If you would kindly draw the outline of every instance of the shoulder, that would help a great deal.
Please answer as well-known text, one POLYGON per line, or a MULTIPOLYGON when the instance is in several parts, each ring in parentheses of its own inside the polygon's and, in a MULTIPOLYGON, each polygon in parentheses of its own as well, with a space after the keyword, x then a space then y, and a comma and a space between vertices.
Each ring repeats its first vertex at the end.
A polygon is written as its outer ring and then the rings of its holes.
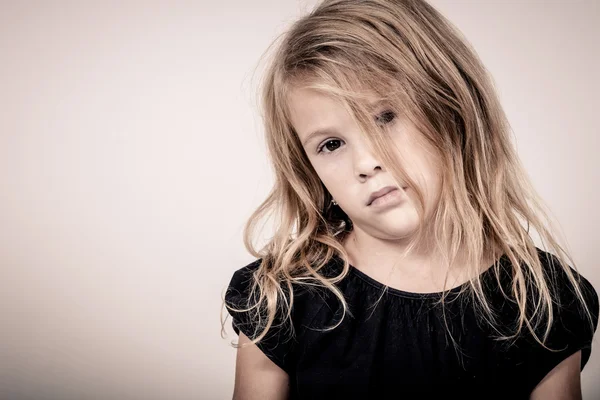
POLYGON ((596 328, 597 328, 600 311, 599 298, 597 291, 590 281, 580 271, 576 270, 570 265, 564 266, 554 254, 538 249, 538 251, 546 276, 547 282, 553 297, 554 307, 558 324, 557 328, 568 323, 570 329, 580 328, 579 335, 593 335, 596 328), (576 282, 574 282, 570 279, 567 271, 571 273, 576 282), (586 307, 589 312, 590 316, 586 311, 586 307))
POLYGON ((246 301, 254 279, 254 274, 260 266, 262 259, 258 259, 234 271, 227 288, 227 290, 225 298, 227 302, 237 304, 241 301, 246 301))
MULTIPOLYGON (((564 360, 581 350, 581 358, 580 369, 583 370, 591 355, 593 338, 598 325, 600 311, 599 298, 596 290, 589 280, 571 266, 564 267, 556 256, 548 252, 538 249, 543 268, 552 298, 553 316, 548 336, 545 342, 546 348, 535 342, 530 352, 531 366, 530 371, 533 381, 537 382, 564 360), (575 277, 575 284, 569 278, 567 270, 575 277)), ((543 339, 544 330, 540 329, 538 336, 543 339)), ((542 324, 544 328, 548 325, 542 324)))
MULTIPOLYGON (((267 271, 261 269, 263 259, 259 258, 240 268, 234 271, 229 282, 225 296, 226 303, 241 306, 252 305, 258 301, 260 297, 259 287, 255 285, 259 282, 263 282, 268 281, 272 284, 276 285, 279 289, 276 296, 278 305, 284 305, 281 303, 291 303, 290 289, 286 282, 280 279, 276 280, 271 277, 267 277, 267 271)), ((303 304, 297 304, 305 300, 310 297, 306 287, 295 282, 289 284, 292 288, 293 300, 299 308, 303 304)), ((272 288, 275 286, 271 285, 268 287, 272 288)))
POLYGON ((292 283, 292 296, 286 283, 282 281, 273 282, 272 278, 265 276, 266 272, 261 269, 262 257, 234 271, 227 288, 225 296, 225 302, 228 312, 232 318, 232 327, 237 336, 241 332, 251 339, 255 339, 261 335, 266 327, 268 316, 267 297, 275 300, 272 304, 275 310, 274 320, 263 338, 255 344, 260 350, 282 369, 288 373, 293 364, 296 352, 302 339, 303 330, 322 305, 320 297, 303 285, 292 283), (256 284, 257 281, 270 283, 267 290, 266 296, 261 299, 260 292, 261 288, 256 284), (290 318, 286 317, 289 308, 290 318))

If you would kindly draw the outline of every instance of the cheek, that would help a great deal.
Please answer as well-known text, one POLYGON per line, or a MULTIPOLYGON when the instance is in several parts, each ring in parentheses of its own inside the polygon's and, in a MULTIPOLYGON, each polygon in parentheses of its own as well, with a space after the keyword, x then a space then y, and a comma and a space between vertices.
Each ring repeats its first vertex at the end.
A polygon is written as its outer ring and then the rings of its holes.
POLYGON ((327 186, 332 186, 340 185, 346 178, 344 171, 343 164, 339 161, 323 161, 321 162, 317 161, 313 162, 313 168, 323 183, 327 186))
POLYGON ((429 178, 427 184, 428 197, 429 207, 434 209, 439 201, 439 199, 441 188, 441 176, 439 171, 433 169, 429 171, 429 178))
POLYGON ((314 168, 319 178, 327 190, 334 198, 341 195, 340 188, 342 185, 335 171, 328 168, 318 167, 314 167, 314 168))
POLYGON ((425 196, 427 202, 434 202, 440 190, 441 180, 440 171, 432 166, 429 160, 419 157, 411 157, 407 155, 405 158, 407 166, 405 171, 416 183, 425 196))

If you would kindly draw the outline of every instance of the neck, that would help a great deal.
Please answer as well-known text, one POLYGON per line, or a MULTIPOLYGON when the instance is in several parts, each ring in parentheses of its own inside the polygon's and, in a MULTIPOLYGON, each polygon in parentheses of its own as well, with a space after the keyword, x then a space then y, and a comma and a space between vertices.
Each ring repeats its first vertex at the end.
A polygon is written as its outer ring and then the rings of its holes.
MULTIPOLYGON (((448 272, 448 283, 455 282, 461 283, 469 279, 465 251, 460 251, 454 260, 445 260, 443 252, 433 244, 433 240, 426 240, 418 244, 407 254, 408 247, 410 238, 395 240, 382 239, 371 236, 355 226, 353 231, 349 233, 343 243, 345 249, 349 256, 350 264, 368 274, 381 277, 386 276, 393 271, 395 278, 404 281, 421 282, 423 285, 428 282, 434 287, 442 285, 445 277, 448 272)), ((488 267, 494 262, 493 255, 483 255, 483 259, 478 262, 478 273, 484 268, 488 267)))

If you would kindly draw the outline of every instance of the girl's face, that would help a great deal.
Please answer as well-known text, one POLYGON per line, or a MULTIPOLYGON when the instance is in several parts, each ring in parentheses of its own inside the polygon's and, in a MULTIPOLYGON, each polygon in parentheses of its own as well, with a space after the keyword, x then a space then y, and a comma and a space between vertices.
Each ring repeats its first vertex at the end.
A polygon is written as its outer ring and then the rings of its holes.
MULTIPOLYGON (((333 98, 312 89, 294 89, 290 95, 290 108, 291 120, 310 162, 326 188, 341 208, 352 220, 355 230, 363 231, 373 237, 385 240, 395 240, 409 237, 418 227, 418 217, 414 192, 403 183, 399 188, 394 184, 392 176, 370 150, 368 142, 362 138, 358 126, 340 103, 333 98), (372 193, 388 186, 393 186, 397 189, 373 204, 368 204, 372 193)), ((384 107, 378 107, 373 117, 380 124, 387 124, 395 149, 391 150, 399 154, 408 175, 419 184, 425 195, 425 221, 439 198, 440 177, 433 154, 420 140, 421 133, 406 119, 400 118, 384 107)))

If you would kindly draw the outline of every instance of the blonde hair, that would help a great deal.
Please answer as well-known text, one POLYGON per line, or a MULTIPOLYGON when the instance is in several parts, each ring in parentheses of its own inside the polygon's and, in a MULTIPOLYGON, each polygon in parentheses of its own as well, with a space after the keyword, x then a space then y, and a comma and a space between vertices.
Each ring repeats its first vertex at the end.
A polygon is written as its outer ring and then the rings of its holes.
POLYGON ((235 311, 252 312, 260 332, 251 342, 258 343, 272 326, 281 308, 289 321, 294 299, 294 285, 321 287, 332 291, 344 307, 344 315, 349 309, 342 293, 336 285, 349 271, 348 255, 342 245, 344 237, 352 230, 352 222, 339 207, 330 207, 331 197, 311 165, 290 121, 288 98, 291 89, 302 87, 321 91, 341 101, 396 181, 404 182, 416 192, 420 223, 409 250, 424 238, 426 225, 432 229, 436 244, 450 266, 461 248, 466 252, 469 282, 464 288, 475 300, 480 316, 494 328, 497 340, 516 340, 524 326, 544 348, 554 318, 552 276, 547 276, 529 230, 534 229, 545 248, 555 254, 557 263, 568 277, 592 324, 592 318, 576 276, 570 270, 573 261, 556 239, 557 234, 541 200, 536 193, 511 143, 509 124, 496 95, 492 79, 469 43, 449 21, 424 0, 330 0, 321 2, 312 12, 296 21, 275 43, 261 91, 266 141, 275 176, 275 183, 269 195, 250 217, 244 229, 244 245, 253 256, 262 259, 254 275, 247 309, 229 308, 235 311), (442 176, 439 202, 425 222, 424 195, 416 183, 405 174, 397 155, 389 151, 394 145, 374 121, 367 100, 367 91, 370 101, 374 97, 413 123, 440 160, 442 176), (506 255, 512 265, 512 291, 503 295, 517 305, 519 313, 515 331, 511 334, 503 332, 482 288, 480 260, 489 254, 495 261, 493 269, 499 283, 499 255, 506 255), (252 243, 256 224, 270 214, 277 217, 273 237, 257 252, 252 243), (332 278, 320 273, 335 254, 344 261, 341 274, 332 278), (543 329, 542 339, 537 335, 540 325, 543 329))

